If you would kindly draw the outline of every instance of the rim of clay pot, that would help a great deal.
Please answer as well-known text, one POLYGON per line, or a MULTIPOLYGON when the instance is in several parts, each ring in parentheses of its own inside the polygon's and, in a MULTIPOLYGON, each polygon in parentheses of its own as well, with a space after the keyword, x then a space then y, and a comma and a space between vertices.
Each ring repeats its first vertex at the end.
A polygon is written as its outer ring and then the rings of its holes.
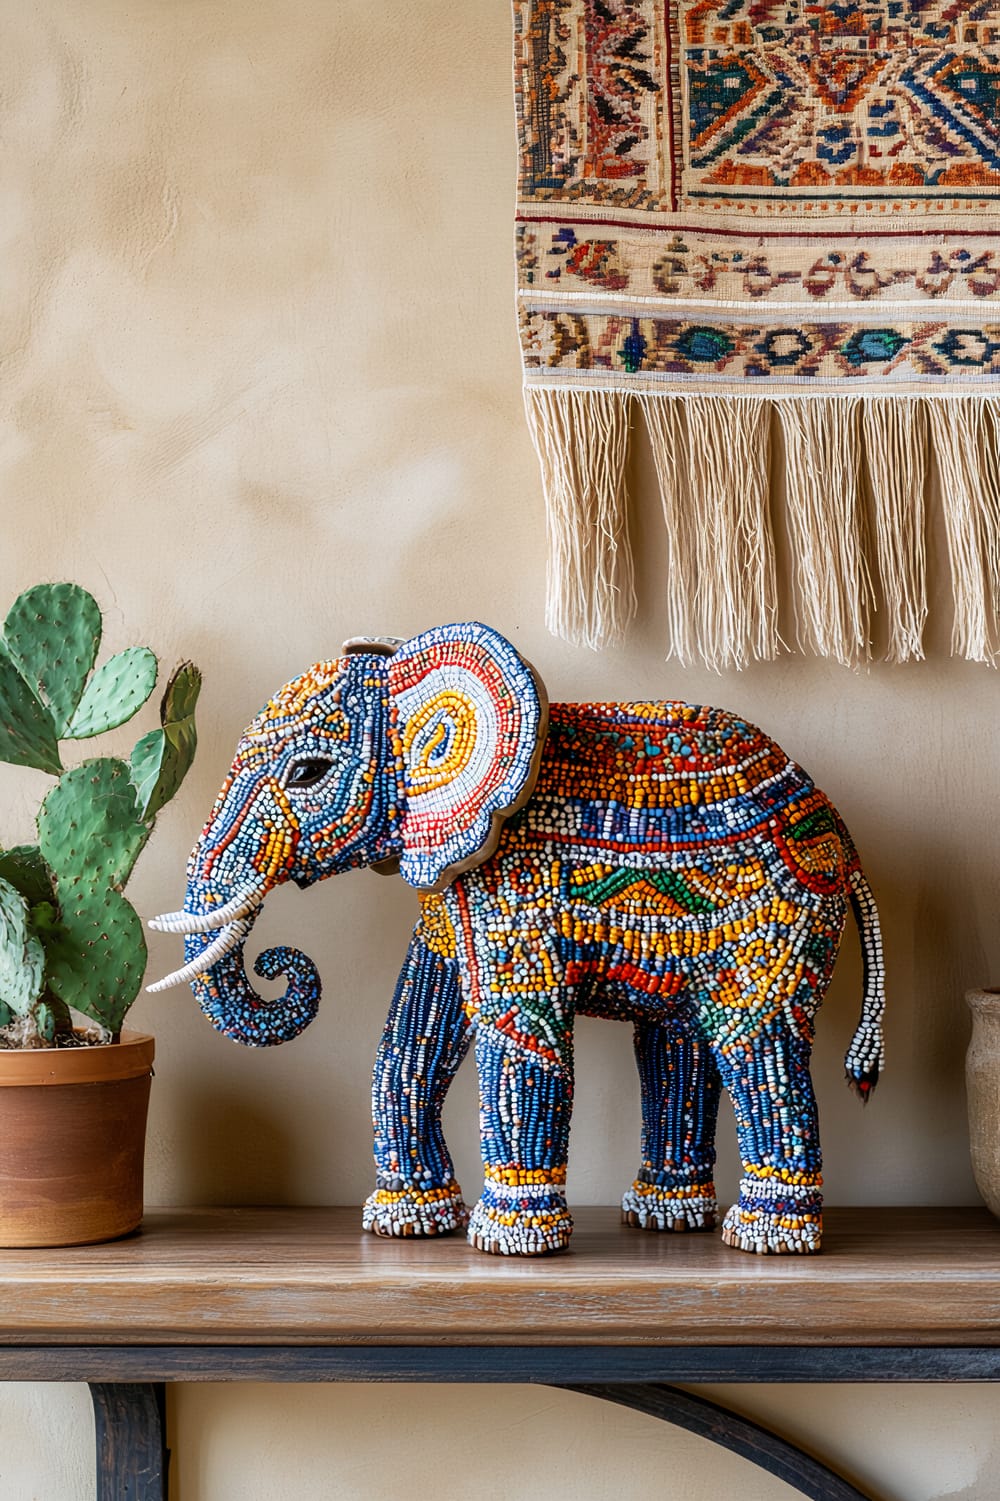
POLYGON ((968 990, 965 995, 966 1004, 974 1011, 985 1011, 1000 1010, 1000 986, 994 987, 977 988, 968 990))
POLYGON ((97 1044, 83 1047, 16 1050, 0 1049, 0 1087, 54 1084, 80 1084, 101 1083, 140 1077, 151 1072, 155 1050, 155 1039, 149 1034, 124 1031, 118 1044, 97 1044))

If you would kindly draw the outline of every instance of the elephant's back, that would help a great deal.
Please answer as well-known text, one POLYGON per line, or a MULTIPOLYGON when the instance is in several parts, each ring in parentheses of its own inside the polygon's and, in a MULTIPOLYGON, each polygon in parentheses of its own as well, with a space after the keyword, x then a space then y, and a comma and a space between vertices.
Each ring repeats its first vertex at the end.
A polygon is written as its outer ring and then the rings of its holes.
POLYGON ((628 767, 630 776, 650 771, 680 779, 693 776, 703 780, 707 801, 764 781, 790 760, 780 747, 757 727, 732 712, 720 708, 677 701, 655 702, 552 704, 550 733, 564 758, 580 759, 608 770, 617 765, 628 767), (714 780, 725 784, 712 786, 714 780))
POLYGON ((526 827, 558 843, 578 843, 653 861, 670 849, 689 849, 749 838, 801 801, 819 797, 810 778, 770 737, 738 715, 713 707, 671 701, 650 703, 552 704, 548 737, 536 791, 523 816, 526 827))

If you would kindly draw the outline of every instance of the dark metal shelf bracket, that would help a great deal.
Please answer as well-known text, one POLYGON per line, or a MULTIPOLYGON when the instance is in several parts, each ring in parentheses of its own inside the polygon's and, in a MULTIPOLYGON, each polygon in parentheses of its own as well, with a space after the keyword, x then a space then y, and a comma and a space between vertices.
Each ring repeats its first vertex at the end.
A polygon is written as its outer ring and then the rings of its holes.
POLYGON ((95 1417, 97 1469, 97 1501, 167 1501, 169 1451, 166 1447, 165 1383, 89 1383, 95 1417))
POLYGON ((678 1426, 732 1451, 782 1480, 811 1501, 875 1501, 818 1460, 768 1429, 704 1398, 658 1383, 560 1385, 560 1388, 619 1404, 678 1426))
MULTIPOLYGON (((817 1459, 766 1428, 708 1400, 662 1383, 639 1383, 591 1384, 549 1383, 561 1389, 613 1402, 681 1427, 731 1451, 787 1483, 809 1501, 874 1501, 817 1459)), ((95 1414, 97 1465, 97 1501, 167 1501, 169 1452, 166 1447, 165 1383, 89 1383, 95 1414)))

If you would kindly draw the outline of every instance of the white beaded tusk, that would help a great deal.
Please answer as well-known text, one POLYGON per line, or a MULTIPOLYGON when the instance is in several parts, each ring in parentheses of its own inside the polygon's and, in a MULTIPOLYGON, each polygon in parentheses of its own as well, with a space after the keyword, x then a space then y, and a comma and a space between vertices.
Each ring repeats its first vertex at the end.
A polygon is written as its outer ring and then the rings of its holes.
POLYGON ((212 965, 227 954, 245 938, 251 927, 250 919, 244 919, 228 924, 208 946, 194 959, 177 971, 146 987, 147 992, 154 993, 186 983, 210 969, 212 965))
POLYGON ((226 904, 208 913, 193 914, 182 911, 154 917, 148 920, 147 926, 154 931, 188 934, 207 933, 223 927, 228 923, 247 917, 263 902, 264 893, 256 891, 239 893, 226 904))

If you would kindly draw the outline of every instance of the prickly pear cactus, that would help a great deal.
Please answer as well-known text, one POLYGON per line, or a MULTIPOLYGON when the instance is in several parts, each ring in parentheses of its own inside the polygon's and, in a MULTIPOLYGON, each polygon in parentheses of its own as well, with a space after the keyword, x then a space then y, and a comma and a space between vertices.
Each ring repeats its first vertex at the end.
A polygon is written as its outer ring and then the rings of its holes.
POLYGON ((0 1023, 7 1025, 17 1016, 25 1016, 40 997, 44 981, 45 956, 41 945, 31 930, 29 907, 21 894, 5 880, 0 879, 0 1023))
POLYGON ((201 687, 201 674, 192 663, 184 663, 176 670, 165 691, 160 708, 161 727, 140 739, 133 750, 131 760, 131 777, 136 789, 141 817, 150 819, 174 796, 190 767, 196 748, 195 707, 201 687))
POLYGON ((111 658, 92 677, 65 732, 66 738, 77 739, 89 738, 117 727, 133 716, 153 691, 157 676, 157 658, 147 647, 128 649, 111 658))
POLYGON ((9 611, 0 636, 0 759, 59 776, 38 814, 38 844, 0 850, 0 1029, 19 1021, 29 1042, 51 1043, 72 1029, 74 1012, 116 1034, 141 984, 147 951, 139 917, 121 892, 162 808, 180 787, 196 750, 195 707, 202 682, 192 663, 183 663, 170 678, 160 706, 160 726, 139 738, 129 759, 90 759, 64 772, 58 743, 92 737, 120 726, 143 706, 155 686, 158 660, 147 647, 126 648, 93 671, 102 635, 100 610, 91 595, 75 584, 38 585, 20 596, 9 611))
POLYGON ((121 890, 130 874, 152 827, 140 819, 135 787, 131 780, 129 765, 117 759, 90 760, 64 774, 43 802, 37 821, 40 853, 55 877, 59 893, 82 883, 121 890))
POLYGON ((38 586, 21 593, 9 611, 3 627, 3 646, 26 682, 48 705, 57 739, 61 737, 77 708, 96 657, 102 634, 101 614, 92 596, 80 587, 70 583, 38 586))
POLYGON ((126 898, 115 890, 79 885, 60 893, 60 917, 43 935, 46 959, 46 979, 49 989, 65 1005, 99 1023, 113 1034, 120 1031, 125 1013, 141 986, 146 960, 146 947, 140 918, 126 898))
POLYGON ((61 770, 57 736, 51 715, 9 656, 0 649, 0 758, 13 764, 34 767, 57 775, 61 770))

